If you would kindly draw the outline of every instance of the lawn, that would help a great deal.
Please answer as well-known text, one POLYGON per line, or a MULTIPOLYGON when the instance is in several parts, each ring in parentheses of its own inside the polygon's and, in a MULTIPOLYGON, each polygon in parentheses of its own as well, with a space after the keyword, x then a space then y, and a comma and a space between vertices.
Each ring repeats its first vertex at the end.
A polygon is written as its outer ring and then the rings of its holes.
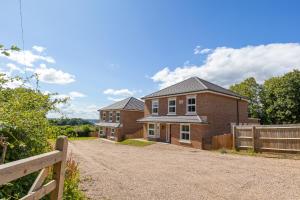
POLYGON ((121 142, 117 143, 120 144, 133 146, 142 147, 147 146, 152 144, 155 142, 149 141, 145 141, 130 139, 126 139, 128 140, 125 140, 121 142))

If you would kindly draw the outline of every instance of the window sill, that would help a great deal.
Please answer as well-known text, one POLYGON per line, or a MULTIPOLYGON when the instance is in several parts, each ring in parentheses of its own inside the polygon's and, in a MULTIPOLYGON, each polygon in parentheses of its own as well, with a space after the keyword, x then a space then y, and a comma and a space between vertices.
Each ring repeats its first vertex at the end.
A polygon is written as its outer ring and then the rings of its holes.
POLYGON ((184 114, 186 115, 197 115, 197 113, 195 112, 190 112, 188 113, 184 114))
POLYGON ((189 140, 179 140, 180 144, 181 143, 191 144, 191 141, 189 140))
POLYGON ((166 115, 172 115, 173 116, 177 114, 175 113, 169 113, 166 115))
POLYGON ((159 136, 151 135, 146 136, 149 138, 159 138, 159 136))
POLYGON ((115 136, 110 136, 110 139, 115 139, 115 136))

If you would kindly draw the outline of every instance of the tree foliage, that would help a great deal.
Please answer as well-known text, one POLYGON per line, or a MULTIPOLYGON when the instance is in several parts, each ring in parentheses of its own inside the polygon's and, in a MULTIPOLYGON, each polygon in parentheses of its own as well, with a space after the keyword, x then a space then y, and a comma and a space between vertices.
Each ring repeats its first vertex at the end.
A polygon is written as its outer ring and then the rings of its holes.
POLYGON ((248 112, 249 116, 254 117, 252 118, 257 118, 261 117, 261 111, 260 100, 259 95, 261 91, 261 86, 256 82, 255 78, 251 77, 246 79, 242 82, 241 83, 230 86, 230 90, 231 90, 239 94, 248 98, 249 100, 248 112))
POLYGON ((78 125, 92 125, 92 123, 90 121, 79 118, 62 118, 58 119, 49 119, 50 123, 54 125, 62 126, 67 125, 73 126, 78 125))
POLYGON ((269 124, 297 123, 300 123, 300 70, 294 70, 294 71, 287 73, 283 76, 273 77, 267 80, 261 85, 257 84, 254 78, 249 78, 238 84, 231 86, 230 89, 240 94, 249 98, 249 113, 250 117, 256 117, 260 118, 262 123, 269 124))

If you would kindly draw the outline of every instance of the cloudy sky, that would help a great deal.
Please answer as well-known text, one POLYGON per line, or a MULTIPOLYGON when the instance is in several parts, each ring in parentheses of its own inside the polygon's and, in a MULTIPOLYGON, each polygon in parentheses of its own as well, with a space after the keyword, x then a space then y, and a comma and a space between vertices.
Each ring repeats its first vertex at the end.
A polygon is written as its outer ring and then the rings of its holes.
MULTIPOLYGON (((69 103, 60 106, 62 113, 70 117, 98 118, 97 109, 129 96, 140 97, 162 88, 183 80, 191 76, 197 76, 225 87, 242 80, 253 75, 260 83, 272 76, 280 75, 293 69, 300 69, 300 30, 299 26, 300 16, 300 1, 272 1, 264 0, 250 1, 228 0, 224 1, 214 0, 192 0, 188 1, 156 0, 149 1, 127 0, 77 0, 45 0, 41 1, 31 0, 22 0, 22 6, 25 47, 25 52, 12 53, 9 58, 0 55, 0 72, 5 73, 9 76, 19 75, 26 77, 33 73, 39 74, 41 89, 45 92, 58 92, 60 97, 70 97, 69 103)), ((1 0, 0 5, 1 10, 0 15, 0 43, 9 46, 14 44, 22 48, 19 7, 18 0, 1 0)), ((9 87, 15 87, 18 83, 13 83, 9 87)), ((59 114, 51 114, 52 117, 59 114)))

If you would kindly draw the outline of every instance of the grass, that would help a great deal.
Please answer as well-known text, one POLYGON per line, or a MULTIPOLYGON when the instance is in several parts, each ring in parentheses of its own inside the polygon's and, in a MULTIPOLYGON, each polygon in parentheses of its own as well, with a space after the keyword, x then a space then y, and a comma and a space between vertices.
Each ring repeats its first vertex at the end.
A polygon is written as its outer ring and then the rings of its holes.
POLYGON ((132 146, 141 147, 147 146, 153 144, 155 143, 151 141, 145 141, 130 139, 126 139, 128 140, 125 140, 121 142, 120 142, 117 144, 128 145, 132 146))

